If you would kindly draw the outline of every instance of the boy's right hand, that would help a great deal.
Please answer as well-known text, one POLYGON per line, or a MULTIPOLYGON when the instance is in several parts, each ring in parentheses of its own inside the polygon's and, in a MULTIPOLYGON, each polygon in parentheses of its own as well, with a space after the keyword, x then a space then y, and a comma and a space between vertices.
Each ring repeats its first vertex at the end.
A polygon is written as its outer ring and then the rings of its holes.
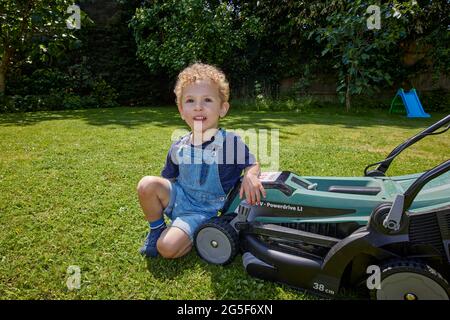
POLYGON ((266 192, 259 178, 259 166, 255 166, 250 168, 245 174, 242 181, 240 191, 240 200, 245 195, 247 202, 251 205, 260 204, 261 198, 261 193, 265 199, 266 195, 266 192))

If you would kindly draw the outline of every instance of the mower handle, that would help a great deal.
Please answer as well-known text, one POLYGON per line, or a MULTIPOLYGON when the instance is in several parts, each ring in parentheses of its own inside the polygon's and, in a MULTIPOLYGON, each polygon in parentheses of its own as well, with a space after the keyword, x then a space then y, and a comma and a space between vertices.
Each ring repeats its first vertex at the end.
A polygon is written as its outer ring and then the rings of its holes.
POLYGON ((450 129, 450 114, 445 117, 421 132, 410 138, 398 146, 389 154, 385 160, 375 163, 368 165, 364 170, 364 176, 384 176, 390 165, 396 156, 397 156, 404 150, 425 137, 429 135, 434 135, 443 133, 450 129), (449 124, 445 129, 439 132, 434 132, 438 129, 446 125, 449 124), (372 171, 368 171, 369 168, 378 164, 378 167, 372 171))
POLYGON ((383 222, 383 225, 388 229, 396 231, 400 229, 402 217, 412 204, 417 195, 428 182, 445 173, 450 170, 450 160, 447 160, 439 165, 427 171, 423 174, 406 190, 404 194, 400 194, 396 197, 392 206, 387 216, 383 222))
POLYGON ((450 160, 448 160, 429 170, 423 174, 408 188, 404 194, 405 199, 404 200, 404 211, 408 210, 413 202, 417 195, 428 182, 445 173, 450 170, 450 160))

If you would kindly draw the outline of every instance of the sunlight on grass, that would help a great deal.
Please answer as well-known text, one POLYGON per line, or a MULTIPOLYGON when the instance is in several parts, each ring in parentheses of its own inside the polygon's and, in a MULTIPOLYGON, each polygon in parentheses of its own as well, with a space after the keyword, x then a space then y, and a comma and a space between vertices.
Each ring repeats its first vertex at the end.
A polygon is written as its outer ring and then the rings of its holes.
MULTIPOLYGON (((148 261, 139 256, 138 249, 148 230, 136 197, 136 184, 143 175, 159 175, 165 160, 173 129, 185 127, 174 108, 118 108, 108 109, 0 115, 0 299, 275 299, 303 299, 312 297, 284 286, 251 278, 244 272, 240 256, 228 267, 211 266, 199 259, 194 251, 176 262, 159 259, 148 261), (73 264, 81 268, 81 289, 72 291, 67 288, 67 268, 73 264)), ((280 169, 294 171, 304 175, 339 176, 361 176, 365 165, 383 159, 391 149, 441 117, 436 115, 431 119, 408 119, 398 116, 376 116, 362 115, 281 113, 233 111, 222 123, 222 127, 231 129, 276 128, 280 130, 280 169)), ((389 173, 395 175, 422 171, 447 159, 450 141, 445 134, 428 138, 401 155, 394 163, 389 173)))

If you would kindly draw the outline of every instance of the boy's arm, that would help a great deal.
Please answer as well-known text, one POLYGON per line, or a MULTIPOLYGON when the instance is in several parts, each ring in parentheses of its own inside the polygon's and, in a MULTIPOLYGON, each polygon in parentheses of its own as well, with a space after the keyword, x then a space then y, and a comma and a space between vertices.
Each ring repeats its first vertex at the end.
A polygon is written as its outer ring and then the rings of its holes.
POLYGON ((174 181, 176 180, 179 174, 179 168, 178 164, 174 162, 173 153, 174 155, 174 145, 172 145, 167 155, 166 160, 164 167, 161 172, 161 176, 173 182, 174 181))
POLYGON ((244 194, 245 194, 247 201, 250 205, 259 204, 261 199, 261 193, 265 199, 266 195, 266 192, 260 180, 259 181, 259 176, 261 172, 259 163, 255 162, 254 164, 244 169, 244 175, 241 186, 240 191, 240 198, 242 199, 244 194))

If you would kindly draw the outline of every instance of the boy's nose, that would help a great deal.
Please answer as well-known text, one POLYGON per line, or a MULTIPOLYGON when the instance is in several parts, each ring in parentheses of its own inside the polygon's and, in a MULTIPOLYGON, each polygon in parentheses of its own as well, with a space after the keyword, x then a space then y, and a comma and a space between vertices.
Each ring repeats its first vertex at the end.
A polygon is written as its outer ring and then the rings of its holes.
POLYGON ((201 102, 197 102, 195 105, 195 110, 202 110, 203 106, 201 102))

